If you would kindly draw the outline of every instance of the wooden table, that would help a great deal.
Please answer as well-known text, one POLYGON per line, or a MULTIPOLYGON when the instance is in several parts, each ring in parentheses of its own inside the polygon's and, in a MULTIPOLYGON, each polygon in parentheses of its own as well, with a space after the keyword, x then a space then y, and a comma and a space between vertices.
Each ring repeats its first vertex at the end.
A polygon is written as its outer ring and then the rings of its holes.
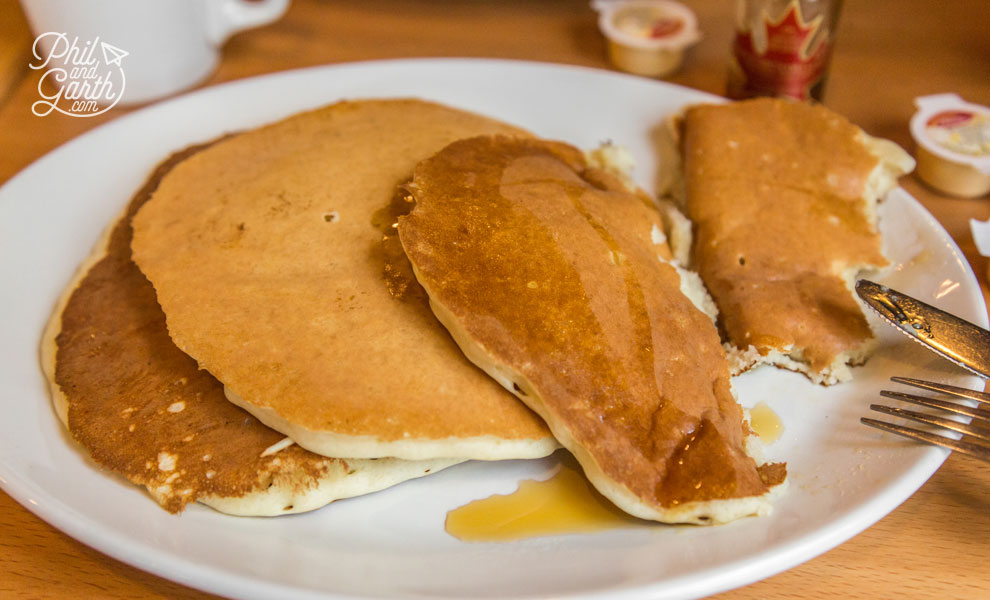
MULTIPOLYGON (((224 48, 222 64, 206 85, 296 67, 380 58, 446 56, 505 57, 608 68, 595 17, 586 0, 433 0, 335 1, 295 0, 287 16, 277 24, 237 35, 224 48)), ((727 598, 883 598, 898 595, 914 598, 987 598, 990 590, 990 467, 954 455, 927 484, 893 513, 847 543, 786 573, 723 595, 727 598)), ((825 103, 871 132, 912 148, 907 126, 914 96, 953 90, 974 103, 990 104, 990 4, 985 0, 960 0, 950 3, 886 0, 845 2, 825 103)), ((0 492, 0 598, 206 598, 210 596, 145 573, 100 554, 57 531, 0 492)), ((5 97, 0 96, 0 183, 44 154, 85 131, 129 112, 121 106, 98 118, 77 119, 55 115, 40 119, 30 114, 30 105, 37 97, 37 74, 23 69, 5 97)), ((689 1, 698 14, 705 40, 692 50, 682 71, 669 81, 716 93, 724 92, 732 9, 729 0, 689 1)), ((989 199, 961 200, 937 196, 911 176, 901 183, 936 216, 962 248, 986 289, 987 260, 977 255, 967 229, 968 218, 990 218, 989 199)), ((1 0, 0 22, 20 18, 13 0, 1 0)))

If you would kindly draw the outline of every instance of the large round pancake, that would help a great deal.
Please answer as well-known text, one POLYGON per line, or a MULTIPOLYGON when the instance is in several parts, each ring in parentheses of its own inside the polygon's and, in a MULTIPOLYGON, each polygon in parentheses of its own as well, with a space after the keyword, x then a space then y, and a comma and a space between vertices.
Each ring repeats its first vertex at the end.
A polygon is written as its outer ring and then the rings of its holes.
POLYGON ((94 462, 146 488, 165 509, 175 513, 194 500, 230 514, 265 516, 295 513, 318 508, 336 499, 372 492, 449 466, 458 460, 408 461, 399 459, 359 460, 327 458, 293 446, 279 449, 285 438, 224 398, 221 384, 172 344, 152 287, 130 259, 131 218, 168 170, 195 151, 196 147, 172 156, 161 165, 133 199, 122 217, 106 234, 61 298, 42 339, 42 360, 58 415, 73 437, 89 451, 94 462))
POLYGON ((453 456, 482 459, 528 458, 548 455, 557 445, 540 419, 466 360, 424 302, 394 298, 385 283, 385 258, 378 219, 391 203, 397 185, 408 180, 416 163, 456 139, 487 132, 523 135, 522 131, 483 117, 414 99, 342 102, 224 140, 177 165, 134 219, 134 260, 153 283, 174 343, 227 386, 229 398, 309 450, 330 456, 425 458, 453 456))
POLYGON ((663 259, 662 245, 650 233, 661 221, 656 210, 586 165, 581 152, 565 144, 499 136, 484 136, 455 142, 417 167, 409 189, 416 207, 399 221, 399 237, 435 312, 468 357, 541 415, 559 440, 576 457, 591 482, 604 495, 633 516, 667 522, 716 523, 767 511, 771 487, 784 481, 784 465, 757 465, 747 453, 743 414, 732 393, 728 363, 713 322, 682 293, 680 273, 663 259))

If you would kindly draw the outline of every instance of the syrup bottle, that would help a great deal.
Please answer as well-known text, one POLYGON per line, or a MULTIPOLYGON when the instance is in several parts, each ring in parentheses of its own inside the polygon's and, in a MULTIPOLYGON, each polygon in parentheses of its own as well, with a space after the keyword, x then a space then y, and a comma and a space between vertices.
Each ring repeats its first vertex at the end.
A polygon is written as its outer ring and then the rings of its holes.
POLYGON ((841 4, 841 0, 737 0, 736 29, 730 62, 727 95, 731 98, 738 99, 759 96, 786 96, 802 100, 822 99, 841 4))

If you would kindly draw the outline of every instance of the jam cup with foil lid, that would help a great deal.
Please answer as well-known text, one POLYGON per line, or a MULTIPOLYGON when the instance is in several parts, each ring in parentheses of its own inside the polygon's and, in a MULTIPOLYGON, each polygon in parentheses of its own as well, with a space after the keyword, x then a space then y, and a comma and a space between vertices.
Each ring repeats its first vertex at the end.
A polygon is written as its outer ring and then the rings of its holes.
POLYGON ((917 146, 917 173, 924 181, 935 189, 950 195, 967 198, 978 197, 990 193, 990 107, 965 102, 956 94, 940 94, 916 98, 915 103, 918 108, 910 123, 910 129, 917 146))
POLYGON ((700 40, 700 35, 695 14, 683 4, 667 0, 594 0, 591 5, 599 12, 599 28, 606 38, 610 60, 620 69, 630 73, 652 77, 664 77, 680 69, 686 49, 700 40))

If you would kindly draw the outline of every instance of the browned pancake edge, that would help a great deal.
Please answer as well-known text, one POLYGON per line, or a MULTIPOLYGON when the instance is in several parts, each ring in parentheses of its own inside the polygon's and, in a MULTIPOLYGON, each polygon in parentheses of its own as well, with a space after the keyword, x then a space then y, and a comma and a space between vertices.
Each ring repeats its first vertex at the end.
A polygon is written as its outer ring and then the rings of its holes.
POLYGON ((169 170, 204 146, 196 146, 175 154, 158 167, 113 226, 106 230, 90 256, 85 260, 58 301, 41 342, 41 359, 57 414, 70 433, 98 465, 148 489, 157 502, 168 511, 177 512, 197 500, 227 513, 245 515, 279 515, 311 510, 341 497, 364 493, 447 467, 458 459, 431 462, 346 460, 322 457, 292 446, 271 453, 285 438, 225 400, 221 384, 172 344, 152 287, 130 259, 130 219, 169 170))

